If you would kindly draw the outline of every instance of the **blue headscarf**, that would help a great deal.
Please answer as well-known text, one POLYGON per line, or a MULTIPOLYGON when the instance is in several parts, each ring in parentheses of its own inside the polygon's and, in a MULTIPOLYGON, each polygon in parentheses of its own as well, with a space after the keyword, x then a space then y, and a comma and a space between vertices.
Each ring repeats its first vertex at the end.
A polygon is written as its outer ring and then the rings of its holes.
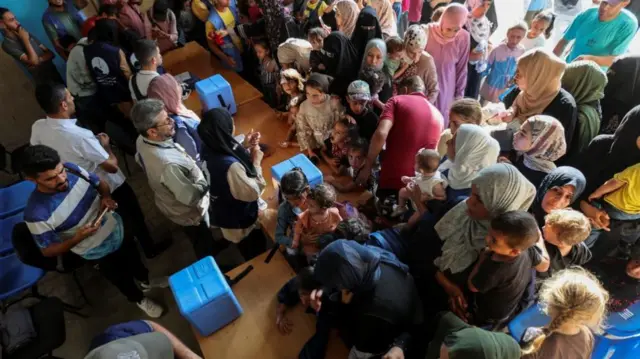
POLYGON ((571 200, 571 204, 581 195, 585 188, 586 184, 586 179, 582 172, 573 167, 567 166, 562 166, 556 168, 546 175, 537 190, 536 196, 531 207, 531 211, 540 226, 544 225, 544 218, 547 214, 542 207, 542 202, 547 192, 554 187, 561 187, 567 185, 571 185, 575 187, 575 191, 571 200))
POLYGON ((380 264, 382 263, 390 265, 406 273, 408 272, 408 267, 399 261, 395 255, 380 248, 364 246, 354 241, 341 239, 329 244, 320 254, 317 260, 314 272, 317 280, 325 286, 334 289, 340 290, 345 289, 355 293, 367 291, 373 289, 381 274, 380 264))

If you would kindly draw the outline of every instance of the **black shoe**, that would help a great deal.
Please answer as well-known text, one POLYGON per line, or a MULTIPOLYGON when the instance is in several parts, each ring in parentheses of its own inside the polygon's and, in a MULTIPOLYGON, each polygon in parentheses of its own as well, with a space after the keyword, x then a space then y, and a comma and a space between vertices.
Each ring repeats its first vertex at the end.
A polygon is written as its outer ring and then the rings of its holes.
POLYGON ((152 259, 156 257, 170 247, 172 243, 172 238, 169 237, 161 241, 155 243, 151 251, 145 251, 145 257, 148 259, 152 259))

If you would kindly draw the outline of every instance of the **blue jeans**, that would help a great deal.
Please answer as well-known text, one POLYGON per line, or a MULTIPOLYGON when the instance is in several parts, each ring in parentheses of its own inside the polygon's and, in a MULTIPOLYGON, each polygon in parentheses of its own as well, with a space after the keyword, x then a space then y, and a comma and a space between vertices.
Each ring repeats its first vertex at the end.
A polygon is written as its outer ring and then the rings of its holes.
POLYGON ((399 19, 402 12, 402 3, 400 2, 394 2, 392 6, 393 11, 395 12, 396 18, 397 19, 399 19))

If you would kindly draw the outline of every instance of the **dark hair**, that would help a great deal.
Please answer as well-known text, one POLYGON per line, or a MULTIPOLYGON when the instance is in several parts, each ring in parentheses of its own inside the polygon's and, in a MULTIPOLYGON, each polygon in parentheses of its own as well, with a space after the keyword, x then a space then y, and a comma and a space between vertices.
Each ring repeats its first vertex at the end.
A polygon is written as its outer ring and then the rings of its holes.
POLYGON ((116 16, 119 14, 119 10, 117 6, 114 4, 103 4, 105 5, 101 5, 99 9, 98 14, 105 14, 108 16, 116 16))
POLYGON ((322 183, 310 189, 309 198, 313 200, 318 204, 321 209, 327 209, 333 207, 335 203, 336 199, 336 193, 332 185, 326 183, 322 183))
POLYGON ((45 145, 34 145, 28 147, 24 150, 20 159, 20 170, 25 176, 34 178, 38 176, 38 174, 46 171, 55 169, 61 161, 60 157, 57 151, 45 145))
POLYGON ((153 4, 153 18, 158 20, 159 21, 165 21, 167 18, 167 16, 169 8, 169 4, 167 0, 156 0, 153 4))
POLYGON ((366 156, 367 156, 369 149, 369 145, 368 141, 364 138, 360 137, 355 137, 353 138, 352 138, 348 145, 348 149, 349 151, 356 150, 360 151, 360 152, 366 156))
POLYGON ((267 51, 268 54, 271 55, 271 49, 269 45, 265 39, 252 39, 253 45, 256 46, 260 46, 267 51))
POLYGON ((370 231, 369 226, 362 219, 358 218, 349 218, 340 222, 336 228, 334 232, 335 236, 342 239, 355 240, 360 243, 364 243, 368 238, 370 231))
POLYGON ((358 125, 351 122, 346 118, 344 117, 338 120, 334 125, 335 127, 335 124, 340 124, 344 126, 347 130, 347 138, 352 139, 352 138, 356 138, 358 135, 358 125))
POLYGON ((280 182, 280 187, 284 195, 290 196, 294 196, 298 197, 303 193, 309 188, 309 184, 306 176, 301 169, 296 167, 289 171, 284 174, 280 182))
POLYGON ((387 52, 389 54, 395 53, 404 50, 404 43, 402 39, 400 37, 396 36, 392 36, 388 38, 387 38, 386 42, 387 52))
POLYGON ((322 287, 322 284, 315 278, 314 271, 314 267, 308 266, 301 269, 298 273, 296 277, 297 284, 298 290, 311 291, 322 287))
POLYGON ((59 112, 60 107, 61 103, 65 100, 66 96, 66 87, 62 84, 41 84, 36 87, 35 94, 36 99, 39 105, 46 114, 55 114, 59 112))
POLYGON ((4 7, 0 7, 0 19, 4 19, 3 18, 5 14, 6 13, 11 11, 9 9, 4 7))
POLYGON ((142 66, 146 66, 151 64, 151 60, 158 54, 158 44, 153 40, 143 39, 137 41, 135 45, 135 56, 142 66))
POLYGON ((537 223, 534 216, 525 211, 510 211, 499 215, 491 221, 491 229, 498 232, 506 237, 506 243, 510 248, 524 250, 534 245, 538 240, 540 235, 537 223))
POLYGON ((465 122, 480 125, 483 117, 481 104, 475 99, 469 98, 460 98, 453 102, 450 108, 450 112, 464 118, 465 122))
POLYGON ((387 83, 387 77, 383 70, 378 70, 370 67, 366 67, 360 71, 359 75, 359 79, 366 82, 369 86, 371 95, 377 94, 381 91, 383 86, 387 83))
POLYGON ((535 16, 532 21, 538 20, 542 20, 549 23, 548 27, 545 31, 545 38, 549 39, 551 37, 555 22, 556 18, 556 16, 553 12, 546 10, 548 11, 543 11, 535 15, 535 16))
POLYGON ((307 87, 308 88, 312 88, 320 91, 326 94, 328 91, 328 89, 326 85, 319 82, 314 79, 310 78, 309 80, 308 78, 305 84, 305 91, 307 87))
POLYGON ((410 93, 415 92, 424 92, 425 90, 425 85, 422 79, 418 76, 409 76, 411 77, 404 78, 400 83, 397 88, 406 88, 408 89, 410 93))
POLYGON ((96 21, 92 36, 94 37, 94 41, 105 42, 115 46, 119 46, 119 41, 118 36, 119 26, 117 21, 113 19, 108 19, 104 18, 96 21))

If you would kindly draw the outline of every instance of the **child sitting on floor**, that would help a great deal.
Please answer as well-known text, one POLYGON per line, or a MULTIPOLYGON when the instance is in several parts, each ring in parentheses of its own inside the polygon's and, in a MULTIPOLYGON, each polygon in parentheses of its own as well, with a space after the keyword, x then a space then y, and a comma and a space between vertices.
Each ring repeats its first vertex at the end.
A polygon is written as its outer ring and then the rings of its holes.
POLYGON ((301 105, 298 113, 296 117, 296 125, 297 137, 301 152, 305 152, 312 162, 317 165, 320 160, 314 151, 319 150, 324 146, 324 142, 329 138, 334 124, 341 116, 343 109, 338 99, 332 99, 328 94, 329 81, 326 75, 314 73, 308 79, 305 87, 306 95, 306 99, 301 105))
POLYGON ((286 148, 291 146, 296 148, 300 145, 295 141, 296 133, 296 128, 295 121, 301 104, 305 99, 304 89, 305 81, 297 70, 293 69, 286 69, 281 72, 280 77, 280 85, 287 97, 286 111, 283 117, 285 117, 289 126, 289 130, 287 133, 286 140, 280 143, 281 147, 286 148))
POLYGON ((357 138, 357 126, 353 124, 346 118, 342 118, 335 123, 331 132, 331 136, 324 142, 324 149, 321 153, 323 158, 327 163, 331 169, 334 175, 338 175, 346 171, 349 165, 348 157, 348 144, 351 138, 357 138))
POLYGON ((404 49, 404 43, 401 38, 396 36, 388 37, 386 41, 387 52, 387 56, 384 61, 384 67, 388 72, 389 77, 395 80, 401 76, 406 70, 409 66, 409 62, 404 60, 407 58, 404 49))
POLYGON ((549 11, 544 11, 539 13, 534 17, 528 32, 527 34, 521 43, 525 49, 525 51, 536 48, 543 48, 547 42, 545 41, 551 37, 556 15, 549 11))
POLYGON ((394 206, 392 217, 396 217, 408 211, 407 202, 411 197, 411 193, 413 186, 419 186, 424 201, 431 199, 446 201, 446 195, 445 190, 447 186, 447 181, 438 170, 440 162, 440 155, 436 150, 432 150, 421 148, 415 156, 415 177, 402 176, 401 179, 406 186, 399 191, 398 200, 398 204, 394 206))
POLYGON ((468 287, 472 293, 476 293, 474 303, 470 310, 475 325, 498 327, 507 321, 519 311, 519 304, 532 278, 532 268, 539 272, 546 272, 550 266, 548 253, 547 253, 535 219, 531 214, 523 211, 511 211, 498 216, 491 221, 489 230, 485 239, 487 247, 481 254, 468 279, 468 287))
POLYGON ((593 275, 580 268, 563 270, 544 282, 539 298, 541 306, 545 312, 551 319, 547 325, 541 328, 530 327, 525 332, 520 342, 523 352, 522 359, 547 358, 590 358, 594 345, 594 339, 592 331, 600 332, 606 312, 606 306, 609 296, 607 292, 593 275))
POLYGON ((279 71, 277 63, 272 57, 271 51, 269 46, 265 40, 260 39, 258 40, 254 40, 254 49, 259 62, 259 76, 263 94, 264 96, 264 100, 271 108, 276 108, 278 104, 278 96, 276 91, 278 74, 279 71))
POLYGON ((558 271, 568 268, 575 265, 581 266, 591 259, 591 252, 584 242, 591 232, 591 228, 588 218, 580 212, 570 209, 559 209, 551 212, 545 218, 545 224, 542 229, 543 236, 545 241, 545 246, 550 257, 550 267, 548 271, 544 273, 538 273, 537 278, 544 279, 553 275, 558 271))
POLYGON ((322 183, 311 189, 307 197, 307 210, 300 214, 299 218, 295 226, 294 237, 292 243, 292 249, 300 248, 302 253, 306 256, 308 262, 313 263, 320 249, 317 239, 323 234, 333 232, 342 219, 337 208, 333 207, 336 200, 336 193, 331 185, 322 183))
POLYGON ((283 175, 280 182, 280 192, 284 200, 279 206, 277 214, 277 220, 275 234, 275 241, 280 245, 291 247, 293 240, 293 229, 299 215, 305 210, 307 206, 306 202, 310 189, 308 181, 302 170, 298 168, 294 168, 283 175))
POLYGON ((370 105, 372 99, 369 85, 365 81, 359 80, 354 81, 348 86, 346 99, 347 99, 348 106, 346 110, 346 116, 351 120, 357 124, 359 137, 362 137, 368 141, 370 141, 377 128, 379 117, 372 109, 370 105))
MULTIPOLYGON (((348 143, 348 158, 349 166, 347 172, 351 179, 347 184, 342 184, 334 176, 327 176, 325 179, 326 182, 331 184, 340 192, 349 192, 361 187, 356 183, 356 179, 366 164, 369 146, 368 142, 362 138, 355 138, 348 143)), ((364 188, 372 193, 375 193, 376 182, 374 174, 370 174, 369 178, 364 188)))

